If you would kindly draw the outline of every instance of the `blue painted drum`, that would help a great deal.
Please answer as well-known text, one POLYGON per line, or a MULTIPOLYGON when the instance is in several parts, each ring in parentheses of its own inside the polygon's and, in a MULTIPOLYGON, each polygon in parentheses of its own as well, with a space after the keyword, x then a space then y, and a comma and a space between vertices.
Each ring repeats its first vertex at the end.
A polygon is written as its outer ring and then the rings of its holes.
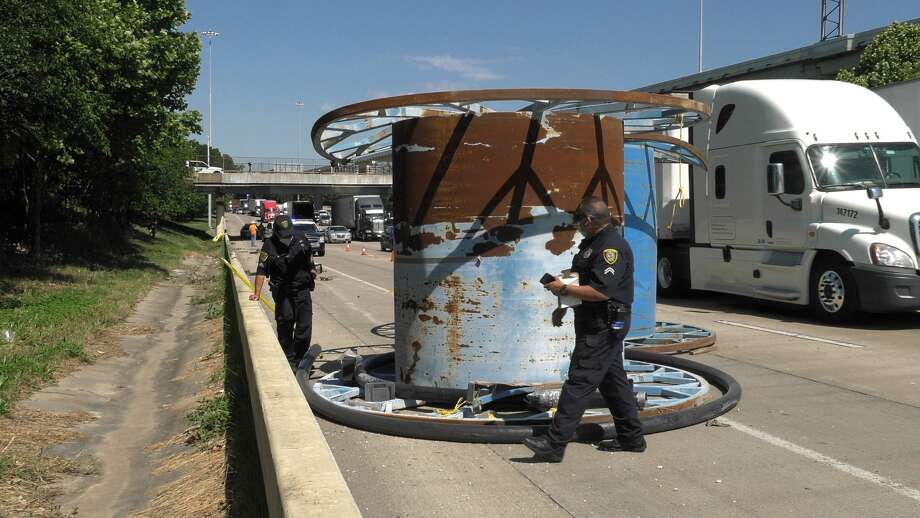
POLYGON ((465 389, 470 382, 533 385, 562 383, 567 372, 574 335, 571 311, 558 328, 551 321, 558 302, 538 282, 545 272, 556 275, 570 267, 579 239, 570 217, 583 197, 590 194, 606 198, 613 214, 623 215, 623 131, 620 119, 579 114, 536 114, 516 112, 458 116, 421 117, 393 125, 394 210, 396 259, 394 268, 396 373, 400 381, 419 386, 465 389))
POLYGON ((652 335, 656 327, 656 305, 657 221, 656 207, 654 150, 645 145, 627 143, 624 147, 625 222, 624 236, 632 249, 635 258, 634 273, 634 299, 632 310, 631 328, 627 338, 640 338, 652 335))

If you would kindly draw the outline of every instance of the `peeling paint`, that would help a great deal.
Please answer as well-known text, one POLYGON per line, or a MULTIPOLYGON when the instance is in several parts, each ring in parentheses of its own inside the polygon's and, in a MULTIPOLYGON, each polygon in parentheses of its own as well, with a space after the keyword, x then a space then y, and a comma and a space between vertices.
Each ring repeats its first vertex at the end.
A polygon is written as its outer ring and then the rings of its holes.
POLYGON ((484 143, 480 142, 471 143, 467 142, 464 142, 464 145, 473 147, 477 146, 481 146, 489 148, 493 147, 489 144, 484 143))
POLYGON ((411 153, 420 152, 426 152, 435 150, 437 148, 433 147, 422 146, 415 144, 405 144, 392 148, 394 152, 405 150, 411 153))

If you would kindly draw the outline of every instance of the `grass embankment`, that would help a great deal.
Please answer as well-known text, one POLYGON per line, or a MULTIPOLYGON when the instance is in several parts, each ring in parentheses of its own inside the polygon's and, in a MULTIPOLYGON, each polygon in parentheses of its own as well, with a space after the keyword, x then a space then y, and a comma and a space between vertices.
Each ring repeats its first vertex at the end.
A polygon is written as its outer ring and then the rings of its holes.
POLYGON ((11 264, 0 283, 0 330, 11 329, 15 334, 13 341, 7 344, 0 336, 0 415, 8 414, 14 401, 26 395, 43 381, 49 380, 68 359, 89 361, 96 355, 85 348, 88 341, 128 316, 136 303, 157 281, 162 279, 190 253, 217 254, 218 246, 207 238, 204 221, 184 225, 162 226, 154 240, 143 232, 132 231, 125 242, 111 243, 88 237, 85 247, 77 254, 59 254, 40 264, 33 264, 24 258, 6 258, 11 264))

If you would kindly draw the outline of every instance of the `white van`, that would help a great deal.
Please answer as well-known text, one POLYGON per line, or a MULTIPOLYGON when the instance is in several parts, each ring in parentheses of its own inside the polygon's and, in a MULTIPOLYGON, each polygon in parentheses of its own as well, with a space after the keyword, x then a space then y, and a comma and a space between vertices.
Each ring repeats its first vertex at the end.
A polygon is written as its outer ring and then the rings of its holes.
POLYGON ((857 311, 882 312, 920 309, 920 149, 915 136, 891 105, 866 88, 837 81, 791 80, 756 80, 709 87, 692 94, 692 98, 712 105, 712 119, 682 132, 709 159, 710 169, 664 164, 658 166, 659 245, 658 288, 666 296, 687 287, 810 306, 815 314, 829 321, 842 321, 857 311))

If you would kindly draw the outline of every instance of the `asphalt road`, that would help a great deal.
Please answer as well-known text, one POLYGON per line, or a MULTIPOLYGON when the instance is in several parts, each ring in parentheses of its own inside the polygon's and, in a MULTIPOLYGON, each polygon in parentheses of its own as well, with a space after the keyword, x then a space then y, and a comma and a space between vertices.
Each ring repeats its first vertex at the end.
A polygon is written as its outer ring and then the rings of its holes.
MULTIPOLYGON (((434 442, 376 435, 322 421, 322 428, 359 506, 367 517, 576 516, 754 516, 849 516, 920 517, 920 313, 863 317, 845 326, 832 327, 814 322, 802 310, 717 294, 695 293, 685 299, 664 301, 658 305, 659 319, 703 326, 718 332, 717 350, 692 358, 726 371, 738 379, 745 391, 740 405, 720 420, 729 426, 699 426, 648 436, 649 450, 643 454, 601 453, 590 445, 571 444, 563 463, 554 465, 526 463, 530 451, 519 445, 477 445, 434 442)), ((314 339, 334 360, 337 350, 354 347, 366 352, 388 350, 393 337, 392 265, 376 243, 354 243, 350 253, 341 245, 327 245, 327 256, 318 260, 327 268, 314 294, 314 339)), ((240 255, 247 268, 254 268, 256 253, 240 255)), ((249 243, 235 243, 245 253, 249 243)))

